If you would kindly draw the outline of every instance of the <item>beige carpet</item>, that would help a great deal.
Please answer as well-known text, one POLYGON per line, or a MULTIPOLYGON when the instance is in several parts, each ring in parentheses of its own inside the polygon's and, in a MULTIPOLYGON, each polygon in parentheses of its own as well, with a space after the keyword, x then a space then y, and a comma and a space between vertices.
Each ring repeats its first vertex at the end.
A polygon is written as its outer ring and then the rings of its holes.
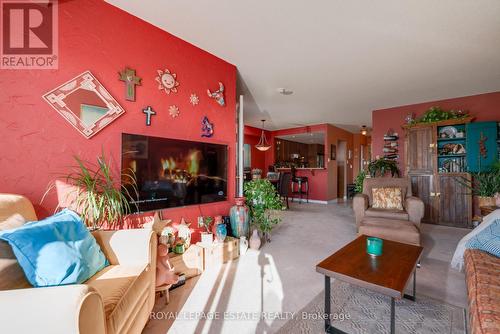
MULTIPOLYGON (((323 291, 324 277, 315 271, 315 265, 320 261, 356 237, 353 212, 348 204, 302 204, 294 203, 285 214, 283 222, 273 233, 272 242, 266 245, 259 251, 250 251, 238 260, 207 271, 184 287, 173 291, 170 304, 166 306, 159 301, 155 307, 157 317, 149 321, 143 332, 149 334, 180 333, 184 334, 193 333, 274 333, 287 322, 287 315, 293 312, 297 312, 306 306, 323 291), (267 318, 261 317, 246 319, 209 319, 209 315, 224 315, 224 311, 230 316, 249 314, 265 314, 267 318), (271 317, 274 313, 284 317, 271 317)), ((423 234, 424 255, 417 279, 417 292, 448 304, 464 308, 467 303, 464 275, 448 268, 457 243, 468 230, 423 224, 423 234)))
MULTIPOLYGON (((348 333, 365 334, 390 333, 390 298, 379 294, 338 281, 333 281, 331 291, 331 315, 332 323, 336 328, 348 333)), ((395 302, 395 328, 397 333, 418 334, 431 334, 438 333, 461 334, 466 333, 465 313, 464 309, 441 302, 418 293, 416 302, 405 299, 395 302)), ((298 312, 277 333, 284 334, 298 333, 305 334, 322 333, 324 329, 324 321, 321 317, 324 311, 324 293, 320 293, 304 308, 298 312)))

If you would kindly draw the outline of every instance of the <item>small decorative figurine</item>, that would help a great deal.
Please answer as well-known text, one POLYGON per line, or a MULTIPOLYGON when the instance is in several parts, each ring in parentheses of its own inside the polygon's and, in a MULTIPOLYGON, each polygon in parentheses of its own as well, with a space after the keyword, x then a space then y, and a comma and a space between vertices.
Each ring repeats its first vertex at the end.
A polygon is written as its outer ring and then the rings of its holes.
POLYGON ((210 123, 207 117, 208 116, 205 116, 202 121, 202 132, 201 136, 203 137, 207 137, 209 138, 213 136, 214 132, 214 127, 212 123, 210 123))
POLYGON ((135 75, 135 70, 126 67, 123 71, 119 72, 120 78, 120 80, 125 82, 126 86, 126 92, 125 99, 129 101, 135 101, 135 86, 137 85, 141 85, 141 78, 135 75))
POLYGON ((146 126, 150 126, 151 124, 151 117, 152 115, 156 115, 156 112, 150 107, 152 106, 147 106, 144 110, 143 108, 143 113, 146 114, 146 126))
POLYGON ((212 92, 208 89, 207 88, 207 93, 209 97, 215 99, 220 106, 225 106, 224 93, 224 86, 220 81, 219 83, 219 89, 213 92, 212 92))
POLYGON ((158 90, 163 90, 168 94, 177 92, 177 88, 175 87, 179 86, 179 82, 176 79, 176 75, 175 73, 171 73, 168 69, 163 70, 165 71, 159 70, 157 70, 158 75, 155 80, 159 83, 158 90))
POLYGON ((199 103, 199 97, 195 94, 194 93, 190 95, 190 103, 194 106, 198 105, 199 103))
POLYGON ((415 121, 415 113, 411 112, 410 113, 409 112, 405 118, 406 124, 413 124, 415 121))
POLYGON ((171 105, 169 108, 169 113, 172 118, 174 118, 178 117, 180 112, 178 107, 175 105, 171 105))
POLYGON ((178 233, 178 238, 182 240, 183 240, 185 246, 187 249, 190 245, 191 237, 191 232, 190 227, 189 229, 190 224, 186 223, 185 219, 181 217, 181 221, 180 223, 177 227, 178 233))
POLYGON ((170 262, 168 254, 169 251, 167 246, 163 244, 158 244, 157 252, 156 275, 156 285, 157 287, 170 284, 174 284, 178 282, 179 276, 175 274, 175 270, 170 262))

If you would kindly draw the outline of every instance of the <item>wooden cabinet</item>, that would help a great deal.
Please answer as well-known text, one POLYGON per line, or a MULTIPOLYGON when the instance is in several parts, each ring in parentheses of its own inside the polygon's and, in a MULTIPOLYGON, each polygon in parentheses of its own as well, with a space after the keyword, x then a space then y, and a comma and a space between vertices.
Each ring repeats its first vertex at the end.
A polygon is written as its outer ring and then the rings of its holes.
POLYGON ((437 196, 439 208, 439 222, 444 225, 467 228, 470 227, 471 221, 471 211, 472 213, 471 202, 468 198, 468 195, 463 195, 471 192, 462 184, 464 183, 457 182, 457 178, 464 178, 470 180, 470 174, 464 173, 458 174, 443 174, 439 176, 439 192, 437 196))
POLYGON ((424 202, 425 210, 423 222, 459 227, 471 227, 472 213, 472 198, 468 189, 460 182, 464 179, 470 180, 470 173, 449 173, 440 166, 448 156, 443 156, 440 148, 444 143, 438 132, 446 126, 460 126, 465 128, 464 124, 470 122, 470 119, 458 121, 449 121, 427 124, 421 124, 405 127, 405 142, 406 154, 405 171, 411 182, 413 195, 419 197, 424 202))
POLYGON ((408 131, 407 158, 407 171, 412 173, 425 174, 434 174, 434 153, 435 149, 434 132, 432 127, 421 127, 419 128, 413 128, 408 131))

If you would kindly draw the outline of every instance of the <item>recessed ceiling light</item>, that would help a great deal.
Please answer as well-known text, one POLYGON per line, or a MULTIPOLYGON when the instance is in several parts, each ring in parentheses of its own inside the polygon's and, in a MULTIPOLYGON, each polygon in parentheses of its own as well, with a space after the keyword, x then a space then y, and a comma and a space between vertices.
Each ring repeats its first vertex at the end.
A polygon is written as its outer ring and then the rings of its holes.
POLYGON ((278 88, 278 92, 283 95, 292 95, 293 93, 293 91, 289 89, 283 88, 278 88))

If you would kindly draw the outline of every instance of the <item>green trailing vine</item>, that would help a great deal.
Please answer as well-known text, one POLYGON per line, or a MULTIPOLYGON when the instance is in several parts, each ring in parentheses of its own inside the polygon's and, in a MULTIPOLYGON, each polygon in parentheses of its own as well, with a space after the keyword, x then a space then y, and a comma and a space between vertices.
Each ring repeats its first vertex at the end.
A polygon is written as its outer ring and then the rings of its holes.
POLYGON ((459 120, 467 118, 469 116, 467 112, 460 110, 453 110, 445 111, 440 106, 435 106, 430 108, 420 117, 412 121, 410 124, 428 123, 432 123, 437 122, 448 120, 459 120))

